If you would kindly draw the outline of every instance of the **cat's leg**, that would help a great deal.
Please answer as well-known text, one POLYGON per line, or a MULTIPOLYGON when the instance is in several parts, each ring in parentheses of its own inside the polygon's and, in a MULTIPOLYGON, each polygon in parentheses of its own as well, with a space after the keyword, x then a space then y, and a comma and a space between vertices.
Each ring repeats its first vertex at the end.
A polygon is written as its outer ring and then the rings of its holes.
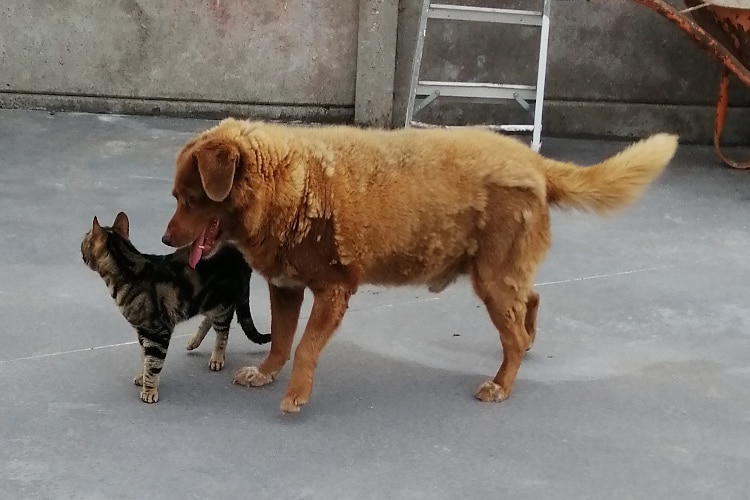
POLYGON ((139 347, 141 362, 139 371, 136 374, 133 380, 134 385, 141 387, 143 385, 144 361, 145 354, 144 353, 144 349, 142 345, 140 345, 140 339, 139 341, 139 347))
POLYGON ((211 357, 209 363, 209 368, 213 371, 218 371, 222 370, 225 364, 225 356, 230 326, 232 320, 234 316, 235 308, 231 307, 213 316, 213 327, 216 335, 215 342, 211 357))
POLYGON ((140 397, 143 402, 150 403, 155 403, 159 401, 158 389, 160 373, 161 373, 172 333, 172 329, 164 327, 151 331, 139 330, 139 342, 143 350, 143 373, 141 391, 140 397))
POLYGON ((189 340, 187 344, 186 349, 189 351, 193 350, 200 346, 205 337, 210 329, 212 325, 212 321, 210 317, 205 317, 194 334, 189 340))

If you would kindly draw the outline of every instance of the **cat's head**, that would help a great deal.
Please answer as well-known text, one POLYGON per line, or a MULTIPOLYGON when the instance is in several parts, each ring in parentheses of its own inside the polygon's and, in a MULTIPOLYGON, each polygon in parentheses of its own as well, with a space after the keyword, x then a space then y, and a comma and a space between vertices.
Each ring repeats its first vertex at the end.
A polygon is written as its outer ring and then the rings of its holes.
POLYGON ((87 266, 93 270, 98 271, 100 266, 107 256, 106 244, 109 237, 118 237, 129 241, 129 221, 127 215, 123 212, 119 212, 111 226, 101 226, 96 216, 93 219, 92 228, 84 236, 81 245, 81 252, 83 261, 87 266))

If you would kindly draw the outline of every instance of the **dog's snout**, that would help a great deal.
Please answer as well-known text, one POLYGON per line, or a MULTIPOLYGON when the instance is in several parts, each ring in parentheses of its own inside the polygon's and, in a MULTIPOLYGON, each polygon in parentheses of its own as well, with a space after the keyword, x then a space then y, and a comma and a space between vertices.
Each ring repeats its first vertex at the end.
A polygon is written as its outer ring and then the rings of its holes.
POLYGON ((172 246, 172 239, 170 234, 168 230, 167 232, 165 232, 161 239, 162 243, 168 246, 172 246))

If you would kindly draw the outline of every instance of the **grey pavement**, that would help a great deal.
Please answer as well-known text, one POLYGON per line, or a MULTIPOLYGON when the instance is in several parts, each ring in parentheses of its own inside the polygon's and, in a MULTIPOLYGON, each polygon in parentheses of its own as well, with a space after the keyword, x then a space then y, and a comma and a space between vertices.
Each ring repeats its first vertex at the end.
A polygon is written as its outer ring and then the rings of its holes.
MULTIPOLYGON (((278 407, 290 372, 288 365, 274 384, 258 390, 231 386, 231 370, 260 361, 268 347, 251 344, 234 325, 225 371, 214 373, 207 368, 212 336, 190 355, 183 348, 197 321, 179 326, 163 372, 158 405, 143 405, 131 380, 140 362, 134 333, 118 313, 100 279, 82 264, 78 246, 94 215, 108 224, 121 209, 130 215, 132 240, 143 252, 168 252, 159 239, 174 207, 170 194, 174 155, 190 136, 214 123, 207 121, 0 110, 0 227, 4 242, 0 264, 0 499, 105 499, 280 498, 285 499, 748 498, 750 472, 750 174, 721 167, 708 147, 682 146, 673 165, 637 206, 605 220, 588 214, 553 212, 553 247, 536 280, 542 297, 537 343, 522 365, 512 398, 498 405, 475 402, 472 391, 498 368, 501 352, 497 334, 466 281, 434 296, 425 290, 365 287, 354 297, 342 327, 321 358, 312 400, 298 416, 282 416, 278 407)), ((591 164, 622 148, 624 143, 546 139, 542 151, 549 156, 591 164)), ((252 309, 260 329, 269 329, 268 296, 261 277, 252 284, 252 309)))

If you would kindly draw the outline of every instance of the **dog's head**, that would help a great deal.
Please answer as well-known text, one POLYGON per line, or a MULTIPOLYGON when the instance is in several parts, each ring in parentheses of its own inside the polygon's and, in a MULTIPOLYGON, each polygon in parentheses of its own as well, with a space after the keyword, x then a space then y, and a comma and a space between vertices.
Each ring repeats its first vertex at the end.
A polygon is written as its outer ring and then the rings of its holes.
POLYGON ((168 224, 162 239, 163 244, 174 247, 192 245, 189 262, 193 269, 201 257, 210 255, 218 248, 220 243, 230 238, 233 232, 234 217, 230 217, 232 208, 229 197, 242 164, 242 157, 238 144, 231 138, 209 136, 204 135, 187 143, 177 156, 174 185, 172 193, 177 203, 175 212, 168 224))
POLYGON ((176 247, 191 246, 189 263, 193 268, 201 257, 211 257, 224 243, 244 247, 248 238, 256 238, 263 231, 280 240, 288 233, 304 196, 308 158, 302 158, 300 154, 294 154, 285 129, 258 122, 248 122, 228 118, 187 143, 177 155, 173 194, 177 202, 177 207, 161 240, 168 246, 176 247))

